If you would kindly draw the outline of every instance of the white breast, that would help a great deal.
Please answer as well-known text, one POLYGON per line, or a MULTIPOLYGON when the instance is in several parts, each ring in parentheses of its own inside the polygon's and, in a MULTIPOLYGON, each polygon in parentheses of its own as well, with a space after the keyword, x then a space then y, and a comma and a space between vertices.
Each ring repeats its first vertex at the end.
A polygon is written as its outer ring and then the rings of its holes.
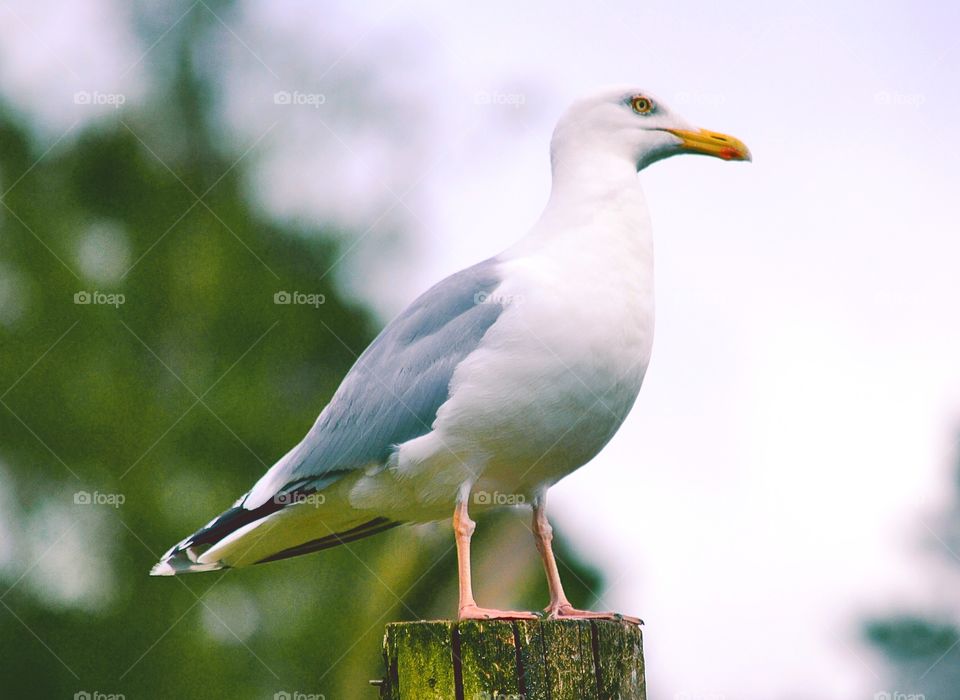
POLYGON ((434 438, 482 473, 478 483, 522 492, 557 480, 590 460, 619 428, 637 396, 650 357, 654 325, 652 236, 643 199, 638 184, 575 221, 561 211, 548 211, 529 237, 503 255, 503 283, 486 303, 503 303, 506 309, 475 352, 458 367, 451 384, 451 397, 438 413, 434 438))

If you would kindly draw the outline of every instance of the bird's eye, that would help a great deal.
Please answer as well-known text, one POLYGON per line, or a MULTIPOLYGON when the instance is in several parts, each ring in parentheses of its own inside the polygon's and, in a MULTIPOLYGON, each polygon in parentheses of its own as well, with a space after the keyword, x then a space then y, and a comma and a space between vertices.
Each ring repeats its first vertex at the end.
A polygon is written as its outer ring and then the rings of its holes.
POLYGON ((642 95, 637 95, 631 98, 631 105, 634 112, 644 115, 650 113, 654 107, 652 100, 642 95))

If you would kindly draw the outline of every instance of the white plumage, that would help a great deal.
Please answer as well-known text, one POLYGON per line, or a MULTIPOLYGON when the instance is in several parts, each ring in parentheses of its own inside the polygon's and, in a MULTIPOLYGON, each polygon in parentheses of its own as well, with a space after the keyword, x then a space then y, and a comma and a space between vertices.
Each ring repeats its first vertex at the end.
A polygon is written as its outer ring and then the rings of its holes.
POLYGON ((646 204, 635 173, 647 165, 675 153, 692 152, 739 160, 750 159, 746 146, 732 137, 692 128, 641 89, 612 88, 575 103, 558 122, 551 145, 553 181, 551 197, 539 221, 525 237, 498 256, 452 276, 424 294, 386 328, 357 363, 308 435, 273 467, 235 506, 171 549, 151 573, 162 575, 246 565, 321 549, 375 533, 404 522, 421 522, 454 516, 461 575, 460 617, 530 616, 524 613, 479 608, 473 600, 469 571, 469 541, 474 527, 467 508, 496 506, 470 494, 499 493, 534 505, 534 533, 544 561, 551 593, 550 616, 582 617, 611 615, 574 610, 564 596, 550 546, 550 529, 545 516, 545 495, 550 486, 594 457, 619 428, 637 397, 650 358, 654 328, 653 239, 646 204))

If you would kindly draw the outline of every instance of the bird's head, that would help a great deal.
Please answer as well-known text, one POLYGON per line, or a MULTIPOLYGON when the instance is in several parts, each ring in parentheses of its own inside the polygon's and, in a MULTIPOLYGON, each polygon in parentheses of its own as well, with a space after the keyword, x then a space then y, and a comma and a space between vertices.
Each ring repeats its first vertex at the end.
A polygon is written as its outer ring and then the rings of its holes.
POLYGON ((713 156, 726 160, 751 160, 751 154, 743 142, 732 136, 695 127, 688 123, 658 99, 645 90, 625 87, 607 89, 574 102, 561 118, 554 133, 551 148, 554 159, 559 160, 586 151, 630 159, 639 170, 656 161, 676 154, 689 153, 713 156))

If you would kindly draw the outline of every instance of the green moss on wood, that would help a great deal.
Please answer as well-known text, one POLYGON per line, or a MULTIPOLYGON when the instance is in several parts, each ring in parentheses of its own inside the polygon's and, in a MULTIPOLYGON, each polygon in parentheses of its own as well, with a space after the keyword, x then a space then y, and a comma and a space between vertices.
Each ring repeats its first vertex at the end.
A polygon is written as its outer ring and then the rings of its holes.
POLYGON ((629 623, 603 620, 589 621, 571 620, 516 621, 492 620, 455 623, 446 620, 388 624, 384 644, 386 675, 380 696, 386 700, 546 700, 646 700, 641 629, 629 623))

